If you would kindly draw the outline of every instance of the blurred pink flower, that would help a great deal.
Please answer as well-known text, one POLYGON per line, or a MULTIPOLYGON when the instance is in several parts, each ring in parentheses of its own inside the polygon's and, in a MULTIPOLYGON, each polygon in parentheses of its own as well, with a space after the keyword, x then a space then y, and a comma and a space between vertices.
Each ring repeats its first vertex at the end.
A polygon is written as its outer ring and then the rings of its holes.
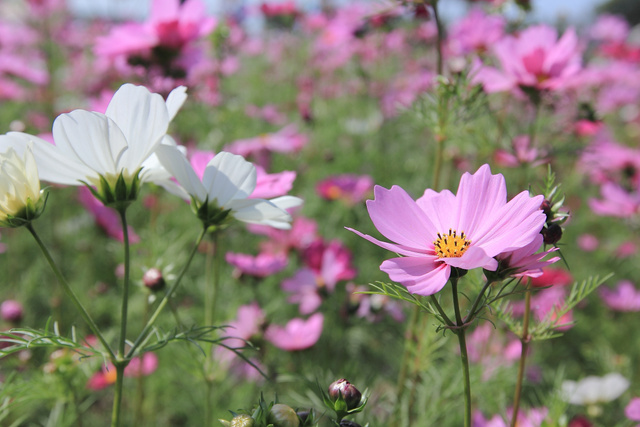
POLYGON ((289 321, 285 327, 278 326, 273 324, 269 326, 265 332, 265 338, 275 346, 283 350, 290 351, 304 350, 311 347, 316 344, 322 332, 324 317, 321 313, 315 313, 306 320, 295 318, 289 321))
POLYGON ((14 323, 21 321, 23 316, 23 307, 21 303, 15 300, 9 300, 11 299, 3 301, 0 305, 0 316, 3 320, 14 323))
POLYGON ((225 256, 226 261, 237 269, 239 273, 259 277, 267 277, 283 270, 288 264, 288 260, 284 254, 274 254, 266 252, 261 253, 256 256, 245 254, 228 252, 225 256))
POLYGON ((245 114, 250 117, 262 119, 268 123, 282 125, 286 120, 286 116, 277 110, 277 106, 271 104, 267 104, 262 107, 258 107, 254 105, 248 105, 245 109, 245 114))
POLYGON ((591 252, 597 249, 599 245, 599 241, 596 236, 586 233, 578 236, 577 243, 578 247, 582 250, 586 252, 591 252))
POLYGON ((98 56, 114 57, 120 55, 127 55, 149 53, 152 49, 160 46, 165 48, 180 50, 187 44, 201 37, 208 35, 214 29, 216 22, 213 17, 207 17, 205 5, 201 0, 187 0, 183 3, 179 0, 153 0, 148 21, 144 23, 127 23, 114 28, 109 35, 98 39, 94 50, 98 56))
MULTIPOLYGON (((567 292, 565 288, 554 286, 553 287, 537 291, 533 295, 531 299, 531 311, 535 317, 539 322, 550 320, 555 329, 561 331, 565 331, 573 327, 573 319, 572 310, 558 318, 558 311, 564 308, 567 292)), ((514 315, 523 316, 525 308, 524 301, 511 302, 514 315)))
POLYGON ((482 83, 486 91, 490 93, 514 89, 518 87, 539 90, 555 90, 561 88, 581 70, 581 56, 575 31, 571 28, 566 31, 560 39, 557 38, 557 31, 552 27, 544 25, 535 25, 527 28, 516 36, 507 36, 493 45, 493 51, 500 63, 501 70, 491 67, 482 67, 474 78, 477 83, 482 83))
MULTIPOLYGON (((150 352, 143 355, 143 356, 132 359, 129 365, 125 368, 124 375, 130 377, 148 376, 157 370, 158 364, 158 359, 155 353, 150 352)), ((94 374, 88 381, 86 387, 90 390, 100 390, 116 383, 116 369, 110 362, 102 367, 101 371, 94 374)))
POLYGON ((490 323, 486 322, 476 327, 468 336, 467 341, 469 360, 473 363, 479 363, 483 365, 483 380, 489 380, 498 368, 511 366, 516 361, 520 358, 522 349, 521 341, 514 337, 510 340, 502 333, 494 328, 490 323))
POLYGON ((616 251, 616 256, 622 258, 629 257, 636 254, 638 250, 637 246, 634 242, 630 241, 626 241, 626 242, 621 243, 618 247, 616 251))
POLYGON ((457 21, 451 25, 447 42, 447 47, 452 55, 466 55, 472 53, 483 53, 504 36, 504 28, 506 23, 504 17, 498 14, 488 15, 480 8, 475 7, 465 17, 457 21))
POLYGON ((534 287, 561 286, 569 285, 573 283, 573 277, 567 270, 556 268, 546 268, 541 275, 535 277, 531 277, 531 285, 534 287))
MULTIPOLYGON (((78 188, 78 199, 87 211, 93 216, 95 221, 104 231, 110 237, 120 241, 124 241, 124 235, 120 218, 118 214, 114 209, 104 206, 100 201, 96 199, 88 188, 83 186, 78 188)), ((130 243, 134 244, 140 241, 139 237, 131 226, 128 226, 128 235, 130 243)))
POLYGON ((628 419, 634 421, 640 421, 640 397, 633 397, 625 409, 625 414, 628 419))
POLYGON ((627 38, 629 34, 629 25, 623 16, 605 14, 598 16, 598 17, 595 23, 591 25, 589 32, 590 37, 594 40, 605 42, 624 42, 627 38))
POLYGON ((409 108, 421 94, 425 92, 434 85, 434 79, 435 75, 433 72, 424 70, 416 70, 414 71, 405 71, 396 76, 382 97, 380 103, 384 117, 389 118, 395 117, 403 109, 409 108))
POLYGON ((548 161, 547 159, 539 157, 545 155, 536 148, 531 146, 528 135, 520 135, 513 138, 512 143, 512 149, 508 151, 503 149, 497 149, 494 154, 494 160, 497 165, 504 167, 521 167, 522 165, 537 166, 548 161))
POLYGON ((371 322, 377 322, 382 320, 386 314, 394 320, 398 322, 403 322, 405 318, 405 314, 403 310, 403 304, 399 301, 385 295, 375 294, 366 294, 360 292, 366 292, 372 289, 368 286, 359 286, 349 282, 346 286, 348 297, 348 304, 347 311, 352 314, 355 310, 355 315, 371 322))
POLYGON ((331 176, 317 183, 316 188, 316 192, 323 198, 327 200, 340 200, 350 206, 360 203, 362 201, 372 193, 373 185, 373 179, 367 175, 344 174, 331 176))
POLYGON ((308 137, 306 135, 299 133, 295 124, 290 124, 277 132, 258 136, 253 138, 238 140, 228 145, 224 150, 235 154, 238 154, 246 158, 253 155, 259 165, 268 168, 269 162, 269 156, 271 152, 288 153, 296 152, 302 149, 308 141, 308 137))
POLYGON ((606 305, 613 310, 626 312, 635 311, 640 311, 640 290, 636 289, 632 282, 625 280, 618 283, 615 289, 603 288, 600 289, 600 295, 606 305))
MULTIPOLYGON (((528 410, 520 410, 518 414, 517 427, 540 427, 547 416, 548 412, 548 408, 542 407, 540 408, 532 408, 528 410)), ((501 415, 496 415, 489 420, 485 419, 483 415, 479 411, 474 413, 472 421, 472 427, 509 427, 513 411, 511 408, 507 411, 506 421, 501 415)))
POLYGON ((270 240, 260 244, 261 250, 265 252, 278 253, 286 254, 292 249, 304 250, 313 242, 317 239, 317 225, 314 220, 298 216, 295 216, 290 230, 279 230, 269 227, 252 224, 248 225, 248 230, 253 233, 268 236, 270 240))
POLYGON ((595 214, 602 216, 608 216, 620 218, 628 218, 634 216, 640 212, 640 193, 636 191, 630 192, 616 184, 608 182, 600 187, 601 199, 590 198, 588 202, 591 209, 595 214))
POLYGON ((426 295, 435 294, 445 286, 453 268, 467 269, 480 268, 495 271, 499 263, 493 258, 499 254, 528 246, 539 234, 545 221, 545 216, 539 208, 544 198, 540 196, 531 197, 525 190, 508 202, 506 184, 503 175, 492 175, 488 165, 484 165, 474 174, 465 173, 461 178, 457 196, 446 189, 438 193, 428 188, 422 197, 415 201, 400 187, 394 186, 389 190, 376 186, 374 190, 375 199, 367 201, 368 210, 375 227, 388 239, 398 243, 386 243, 352 229, 348 229, 375 244, 403 256, 385 261, 379 266, 393 280, 406 286, 411 293, 426 295))
POLYGON ((580 158, 578 165, 580 169, 585 172, 594 183, 601 184, 610 182, 623 185, 624 187, 637 188, 640 184, 640 149, 625 146, 613 141, 605 134, 586 148, 580 158))

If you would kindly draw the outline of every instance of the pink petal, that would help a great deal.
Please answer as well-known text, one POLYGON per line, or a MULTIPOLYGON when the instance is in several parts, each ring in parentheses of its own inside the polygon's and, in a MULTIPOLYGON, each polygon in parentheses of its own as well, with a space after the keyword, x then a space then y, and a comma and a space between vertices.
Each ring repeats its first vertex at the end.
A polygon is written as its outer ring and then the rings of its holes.
POLYGON ((431 295, 436 293, 442 289, 447 283, 450 273, 450 267, 444 263, 435 264, 435 257, 423 257, 419 258, 413 257, 404 257, 402 258, 394 258, 383 262, 380 267, 381 270, 387 273, 392 280, 406 286, 410 293, 422 295, 431 295))

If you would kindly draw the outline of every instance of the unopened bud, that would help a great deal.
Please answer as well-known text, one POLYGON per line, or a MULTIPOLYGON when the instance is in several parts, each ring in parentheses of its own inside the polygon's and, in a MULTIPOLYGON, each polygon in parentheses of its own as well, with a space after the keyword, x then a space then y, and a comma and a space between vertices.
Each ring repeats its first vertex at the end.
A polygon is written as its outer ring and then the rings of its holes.
POLYGON ((298 416, 294 410, 290 406, 282 404, 275 404, 271 409, 268 415, 268 423, 274 424, 274 427, 299 427, 300 422, 298 416))
POLYGON ((345 379, 339 379, 331 384, 328 390, 330 399, 335 403, 341 395, 347 406, 347 411, 359 407, 362 396, 361 393, 358 389, 345 379))
POLYGON ((253 418, 249 415, 241 414, 242 415, 237 415, 230 421, 220 419, 219 421, 226 427, 253 427, 255 422, 253 418))
POLYGON ((361 425, 353 421, 343 419, 342 421, 341 419, 339 426, 342 427, 361 427, 361 425))
POLYGON ((562 228, 556 224, 552 224, 542 229, 541 232, 545 244, 552 245, 556 244, 561 238, 563 233, 562 228))
POLYGON ((159 269, 155 268, 151 268, 145 272, 143 276, 143 282, 146 287, 155 292, 163 289, 165 285, 165 281, 163 277, 162 273, 159 269))

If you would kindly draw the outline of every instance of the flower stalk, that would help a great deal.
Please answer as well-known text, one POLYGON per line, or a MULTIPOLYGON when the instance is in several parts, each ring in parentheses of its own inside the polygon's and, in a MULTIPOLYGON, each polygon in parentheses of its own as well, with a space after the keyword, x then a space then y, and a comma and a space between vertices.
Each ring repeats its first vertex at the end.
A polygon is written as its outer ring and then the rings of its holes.
POLYGON ((521 397, 521 392, 523 384, 524 374, 526 362, 526 357, 530 340, 529 334, 528 330, 531 310, 531 285, 529 279, 525 294, 525 309, 523 323, 523 331, 520 339, 522 346, 516 386, 514 394, 513 413, 510 426, 515 427, 517 423, 519 409, 521 397))
POLYGON ((466 328, 462 318, 459 305, 457 285, 458 277, 452 276, 450 279, 452 291, 456 322, 456 329, 452 329, 458 337, 463 374, 465 408, 464 427, 471 427, 471 391, 469 367, 469 363, 466 343, 465 330, 466 328))

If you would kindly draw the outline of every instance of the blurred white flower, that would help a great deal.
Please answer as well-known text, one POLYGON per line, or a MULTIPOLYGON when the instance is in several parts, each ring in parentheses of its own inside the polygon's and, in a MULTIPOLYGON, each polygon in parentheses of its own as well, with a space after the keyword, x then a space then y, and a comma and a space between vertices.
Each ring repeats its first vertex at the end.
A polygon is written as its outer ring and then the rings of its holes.
POLYGON ((41 201, 41 193, 37 167, 30 147, 24 147, 20 155, 8 144, 12 138, 3 134, 0 138, 0 227, 14 227, 26 224, 40 215, 43 209, 44 201, 41 201))
POLYGON ((194 210, 206 226, 218 226, 224 223, 229 216, 244 222, 266 225, 281 229, 290 229, 291 217, 286 209, 301 205, 302 200, 292 196, 282 196, 270 200, 254 198, 249 198, 256 186, 256 167, 239 155, 223 152, 217 153, 205 168, 202 182, 186 157, 177 147, 163 144, 157 148, 156 155, 162 164, 176 179, 182 187, 176 190, 167 189, 187 200, 191 199, 194 210))
POLYGON ((94 194, 106 203, 118 201, 135 199, 139 182, 167 179, 166 172, 153 170, 151 158, 157 146, 163 142, 170 122, 186 99, 186 87, 179 87, 173 90, 166 101, 158 94, 152 93, 144 87, 125 84, 115 93, 104 114, 79 109, 57 117, 53 126, 54 145, 40 138, 23 133, 9 133, 13 138, 23 144, 32 143, 34 156, 38 167, 40 180, 66 185, 79 185, 88 184, 97 188, 94 194), (126 192, 121 186, 126 185, 126 192))
POLYGON ((608 402, 616 399, 626 391, 630 384, 629 380, 618 373, 611 373, 602 377, 590 376, 578 381, 564 381, 561 386, 561 393, 564 400, 572 404, 581 405, 593 405, 608 402))

